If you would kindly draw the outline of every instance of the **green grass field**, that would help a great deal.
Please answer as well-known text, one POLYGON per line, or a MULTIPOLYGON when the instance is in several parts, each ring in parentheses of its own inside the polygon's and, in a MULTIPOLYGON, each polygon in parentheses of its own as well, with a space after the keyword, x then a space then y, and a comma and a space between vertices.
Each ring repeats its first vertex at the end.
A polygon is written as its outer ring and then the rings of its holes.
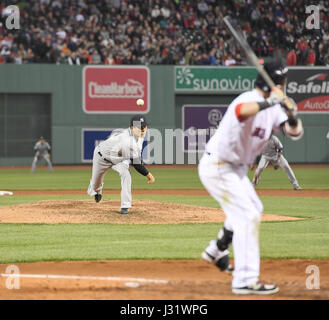
MULTIPOLYGON (((51 174, 45 169, 37 170, 34 174, 30 173, 29 169, 20 169, 0 170, 0 190, 59 190, 82 189, 87 189, 91 175, 91 166, 86 166, 86 169, 57 169, 51 174)), ((153 168, 150 165, 150 170, 156 178, 156 184, 148 185, 145 178, 132 169, 133 189, 202 189, 203 187, 198 177, 197 168, 169 168, 153 168)), ((301 186, 305 189, 329 189, 329 172, 328 168, 311 168, 307 169, 301 168, 295 168, 294 172, 301 186)), ((271 168, 267 168, 263 173, 259 184, 259 188, 266 189, 291 189, 291 185, 285 172, 281 169, 276 171, 271 168)), ((120 189, 120 180, 116 172, 109 171, 105 179, 105 189, 120 189)), ((249 172, 249 176, 252 177, 252 172, 249 172)))
MULTIPOLYGON (((8 263, 38 261, 135 259, 199 259, 202 251, 211 239, 216 237, 220 225, 215 223, 166 225, 125 225, 103 224, 18 224, 0 223, 0 263, 8 263)), ((278 222, 262 222, 260 233, 261 258, 286 258, 329 259, 329 198, 273 197, 262 197, 265 212, 306 218, 300 221, 278 222)), ((44 170, 38 170, 32 175, 28 169, 0 170, 0 190, 67 190, 71 189, 86 190, 89 183, 91 167, 84 169, 57 169, 51 174, 44 170)), ((145 178, 132 171, 133 181, 133 189, 203 189, 195 168, 150 168, 156 179, 155 185, 148 185, 145 178)), ((303 189, 329 189, 329 170, 320 168, 298 168, 294 171, 303 189)), ((217 207, 217 203, 209 196, 167 195, 135 195, 133 199, 147 199, 211 207, 217 207)), ((270 189, 292 189, 288 179, 282 170, 275 171, 269 167, 262 176, 259 188, 270 189)), ((45 196, 20 196, 19 195, 0 197, 0 206, 12 205, 28 202, 49 199, 87 199, 87 195, 45 196)), ((109 172, 105 180, 104 198, 118 199, 119 195, 106 195, 106 189, 120 189, 120 181, 117 173, 109 172)))

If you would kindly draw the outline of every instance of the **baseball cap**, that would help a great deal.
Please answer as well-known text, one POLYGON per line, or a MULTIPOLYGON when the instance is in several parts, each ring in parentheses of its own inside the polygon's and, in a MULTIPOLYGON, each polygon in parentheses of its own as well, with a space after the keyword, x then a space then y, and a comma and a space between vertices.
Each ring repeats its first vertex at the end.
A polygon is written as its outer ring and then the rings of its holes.
POLYGON ((138 127, 139 128, 144 127, 148 125, 146 120, 145 116, 141 115, 136 115, 132 117, 130 124, 132 126, 138 127))

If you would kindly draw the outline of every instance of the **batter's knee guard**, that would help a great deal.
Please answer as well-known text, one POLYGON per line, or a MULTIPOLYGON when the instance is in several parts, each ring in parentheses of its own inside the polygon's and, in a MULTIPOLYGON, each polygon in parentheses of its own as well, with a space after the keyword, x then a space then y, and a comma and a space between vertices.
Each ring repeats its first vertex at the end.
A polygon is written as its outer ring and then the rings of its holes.
POLYGON ((217 246, 220 251, 224 251, 228 249, 229 246, 232 242, 233 235, 233 231, 230 231, 225 228, 221 229, 218 235, 217 246))

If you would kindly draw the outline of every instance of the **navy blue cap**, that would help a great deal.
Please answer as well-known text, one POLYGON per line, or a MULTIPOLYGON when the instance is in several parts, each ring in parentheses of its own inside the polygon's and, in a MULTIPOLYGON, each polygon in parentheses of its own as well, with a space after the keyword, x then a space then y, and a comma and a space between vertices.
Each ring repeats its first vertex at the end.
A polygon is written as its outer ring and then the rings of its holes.
POLYGON ((145 116, 141 115, 136 115, 132 117, 130 124, 132 126, 138 127, 139 128, 147 126, 147 122, 145 116))

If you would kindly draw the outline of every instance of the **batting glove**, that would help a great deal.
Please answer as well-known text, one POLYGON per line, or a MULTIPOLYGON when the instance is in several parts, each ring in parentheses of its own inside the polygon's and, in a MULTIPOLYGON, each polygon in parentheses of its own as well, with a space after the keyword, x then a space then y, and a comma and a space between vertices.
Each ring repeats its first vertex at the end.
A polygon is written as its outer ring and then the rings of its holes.
POLYGON ((292 98, 287 97, 280 103, 283 109, 286 113, 288 116, 288 118, 296 118, 297 114, 297 106, 295 102, 292 98))
POLYGON ((282 90, 281 90, 277 87, 276 87, 271 90, 270 97, 265 100, 271 105, 279 104, 283 102, 285 99, 286 98, 282 90))

